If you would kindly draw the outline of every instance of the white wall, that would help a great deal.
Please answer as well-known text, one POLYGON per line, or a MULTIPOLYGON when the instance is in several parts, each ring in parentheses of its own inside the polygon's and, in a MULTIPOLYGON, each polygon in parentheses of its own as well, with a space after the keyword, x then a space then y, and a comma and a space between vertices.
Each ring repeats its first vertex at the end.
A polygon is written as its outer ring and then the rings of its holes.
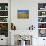
MULTIPOLYGON (((13 22, 16 26, 17 30, 16 30, 18 34, 19 32, 22 33, 22 31, 20 32, 19 30, 23 30, 23 34, 25 30, 27 30, 25 34, 27 33, 29 26, 33 25, 32 24, 36 27, 35 28, 33 35, 38 36, 37 33, 38 35, 37 31, 38 33, 37 28, 37 8, 38 4, 37 6, 37 1, 33 0, 35 1, 29 0, 18 0, 20 1, 16 0, 11 0, 11 22, 13 22), (29 11, 29 19, 18 19, 17 16, 17 10, 19 10, 20 9, 24 10, 22 9, 28 9, 29 11), (35 34, 35 32, 36 32, 36 33, 35 34)), ((35 43, 34 41, 33 44, 37 44, 37 42, 35 43)), ((35 41, 35 39, 32 40, 35 41)), ((15 34, 16 34, 16 33, 15 32, 15 34)), ((30 34, 30 33, 29 32, 29 34, 30 34)))
MULTIPOLYGON (((35 3, 32 0, 31 1, 30 0, 28 1, 27 0, 19 0, 19 1, 18 0, 13 0, 11 1, 11 19, 12 21, 11 22, 13 22, 16 25, 17 30, 28 30, 30 25, 31 26, 33 24, 33 17, 35 21, 35 15, 33 15, 38 13, 34 13, 34 10, 36 10, 37 8, 36 6, 38 5, 36 4, 37 2, 35 3), (23 9, 26 9, 29 10, 29 19, 19 19, 17 18, 17 10, 21 10, 21 9, 23 10, 23 9), (33 5, 33 4, 35 4, 33 5), (36 9, 35 9, 36 8, 36 9), (34 14, 33 13, 34 13, 34 14)), ((36 20, 37 20, 37 17, 36 17, 36 20)), ((36 12, 36 11, 35 11, 36 12)))
POLYGON ((11 22, 15 24, 13 25, 16 25, 17 30, 28 30, 29 29, 29 25, 30 26, 33 24, 36 28, 36 30, 38 26, 37 22, 38 24, 38 17, 37 19, 38 12, 37 8, 38 10, 38 1, 40 3, 41 2, 45 2, 46 0, 45 1, 39 0, 40 1, 36 0, 11 0, 11 22), (22 8, 22 10, 25 9, 29 10, 29 19, 18 19, 17 16, 17 10, 21 10, 22 8))
MULTIPOLYGON (((46 0, 11 0, 11 22, 14 23, 14 25, 16 25, 17 30, 16 31, 17 31, 17 33, 19 33, 19 31, 18 30, 23 30, 23 33, 25 30, 28 30, 29 26, 33 24, 35 26, 35 30, 33 31, 34 33, 33 33, 33 37, 35 37, 32 39, 33 40, 33 46, 41 46, 40 44, 43 44, 43 38, 38 38, 38 29, 37 28, 38 28, 38 18, 37 17, 38 17, 38 3, 46 3, 46 0), (29 10, 29 19, 19 19, 17 18, 17 10, 22 9, 23 10, 23 9, 28 9, 29 10), (41 39, 42 39, 42 40, 41 39), (38 44, 39 43, 39 44, 38 44)), ((25 33, 27 33, 25 32, 25 33)), ((21 32, 20 32, 21 33, 21 32)))
MULTIPOLYGON (((38 27, 38 21, 37 20, 39 19, 37 17, 38 17, 38 11, 37 10, 38 9, 38 2, 40 3, 41 2, 41 3, 46 3, 46 0, 11 0, 11 22, 14 23, 14 25, 16 25, 17 30, 16 31, 15 34, 16 34, 16 32, 20 34, 21 33, 22 34, 23 31, 23 34, 27 34, 27 31, 30 31, 28 30, 29 26, 33 24, 35 26, 35 30, 32 31, 33 33, 32 34, 33 34, 33 38, 32 41, 33 43, 32 44, 33 44, 33 46, 44 46, 44 43, 46 43, 46 42, 45 42, 46 40, 45 41, 43 41, 43 38, 38 38, 38 30, 37 30, 37 27, 38 27), (23 9, 26 9, 29 10, 29 19, 19 19, 17 18, 17 10, 22 9, 23 10, 23 9), (22 30, 22 31, 19 31, 19 30, 22 30), (26 32, 24 33, 24 32, 26 32), (27 30, 27 31, 26 31, 27 30)), ((14 32, 12 32, 11 36, 12 39, 11 42, 13 42, 13 43, 11 43, 13 45, 14 44, 14 32), (13 34, 13 37, 12 37, 13 34)), ((6 0, 4 1, 4 0, 0 0, 0 3, 4 2, 3 3, 7 3, 8 2, 8 0, 6 0)), ((10 17, 10 9, 9 9, 9 17, 10 17)), ((29 32, 28 34, 30 34, 29 32)), ((10 7, 10 5, 9 6, 10 7)), ((9 40, 9 39, 8 40, 9 40)))

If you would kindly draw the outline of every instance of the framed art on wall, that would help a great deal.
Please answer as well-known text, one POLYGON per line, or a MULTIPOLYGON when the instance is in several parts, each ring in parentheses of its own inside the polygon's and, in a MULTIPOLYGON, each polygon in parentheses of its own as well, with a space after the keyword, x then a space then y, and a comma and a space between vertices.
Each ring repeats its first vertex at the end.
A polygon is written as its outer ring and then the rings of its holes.
POLYGON ((29 19, 29 10, 19 10, 18 9, 17 14, 18 19, 29 19))

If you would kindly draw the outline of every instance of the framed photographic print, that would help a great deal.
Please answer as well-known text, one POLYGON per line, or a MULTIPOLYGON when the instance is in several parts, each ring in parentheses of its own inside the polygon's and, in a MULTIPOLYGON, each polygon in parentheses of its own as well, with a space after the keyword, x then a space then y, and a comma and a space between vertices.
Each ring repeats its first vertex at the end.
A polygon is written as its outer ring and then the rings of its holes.
POLYGON ((17 13, 17 18, 20 19, 29 19, 29 10, 18 10, 17 13))

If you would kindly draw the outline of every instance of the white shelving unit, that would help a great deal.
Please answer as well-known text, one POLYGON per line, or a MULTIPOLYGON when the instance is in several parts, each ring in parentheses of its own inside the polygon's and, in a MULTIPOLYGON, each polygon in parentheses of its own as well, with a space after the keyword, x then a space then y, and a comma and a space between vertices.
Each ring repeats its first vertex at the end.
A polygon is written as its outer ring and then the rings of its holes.
POLYGON ((42 35, 39 37, 46 37, 46 35, 44 34, 42 34, 39 32, 44 31, 45 31, 46 34, 46 3, 39 3, 38 6, 38 31, 40 35, 42 35), (43 9, 40 9, 41 8, 43 9), (42 36, 43 35, 45 36, 42 36))
POLYGON ((0 3, 0 19, 1 17, 0 22, 1 23, 6 23, 4 22, 8 23, 8 20, 7 22, 8 18, 8 3, 0 3), (3 19, 3 18, 4 18, 5 19, 3 19), (7 18, 7 19, 6 19, 6 18, 7 18), (2 20, 1 20, 1 19, 2 19, 2 20))
POLYGON ((9 24, 8 19, 9 19, 8 16, 8 3, 0 3, 0 37, 1 35, 0 40, 0 45, 8 45, 8 22, 9 24), (3 28, 4 28, 4 29, 3 30, 3 28))

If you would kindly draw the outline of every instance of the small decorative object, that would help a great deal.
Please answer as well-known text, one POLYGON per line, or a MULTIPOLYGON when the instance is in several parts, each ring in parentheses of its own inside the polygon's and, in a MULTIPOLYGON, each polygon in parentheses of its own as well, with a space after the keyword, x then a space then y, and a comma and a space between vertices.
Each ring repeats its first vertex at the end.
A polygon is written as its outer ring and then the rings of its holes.
POLYGON ((3 30, 8 30, 8 23, 0 23, 0 29, 3 30))
POLYGON ((42 18, 39 17, 38 20, 40 23, 42 20, 42 18))
POLYGON ((44 38, 43 40, 45 40, 44 38))
POLYGON ((38 22, 46 22, 46 17, 38 17, 38 22))
POLYGON ((46 10, 46 5, 45 8, 46 10))
POLYGON ((45 10, 46 6, 45 8, 46 4, 46 3, 38 3, 38 10, 45 10))
POLYGON ((8 11, 0 11, 0 16, 8 16, 8 11))
POLYGON ((17 45, 21 45, 21 40, 17 40, 17 45))
POLYGON ((46 37, 46 29, 39 29, 39 37, 46 37))
POLYGON ((44 8, 40 8, 40 10, 44 10, 44 8))
POLYGON ((11 23, 11 30, 16 30, 16 25, 15 27, 13 23, 11 23))
POLYGON ((0 9, 1 11, 1 7, 0 5, 0 9))
POLYGON ((29 30, 34 30, 35 27, 33 25, 29 27, 29 30))
POLYGON ((5 19, 2 21, 7 22, 7 18, 3 18, 5 19))
POLYGON ((0 23, 0 35, 5 35, 5 37, 8 37, 8 23, 0 23))
POLYGON ((5 17, 0 17, 0 22, 7 22, 7 19, 9 18, 5 17))
POLYGON ((38 25, 38 28, 46 28, 46 23, 41 24, 40 22, 38 25))
POLYGON ((28 19, 29 17, 29 10, 18 10, 17 12, 18 16, 16 16, 20 19, 28 19))
POLYGON ((42 12, 42 15, 45 15, 45 12, 42 12))
POLYGON ((8 10, 8 6, 5 6, 5 10, 8 10))

